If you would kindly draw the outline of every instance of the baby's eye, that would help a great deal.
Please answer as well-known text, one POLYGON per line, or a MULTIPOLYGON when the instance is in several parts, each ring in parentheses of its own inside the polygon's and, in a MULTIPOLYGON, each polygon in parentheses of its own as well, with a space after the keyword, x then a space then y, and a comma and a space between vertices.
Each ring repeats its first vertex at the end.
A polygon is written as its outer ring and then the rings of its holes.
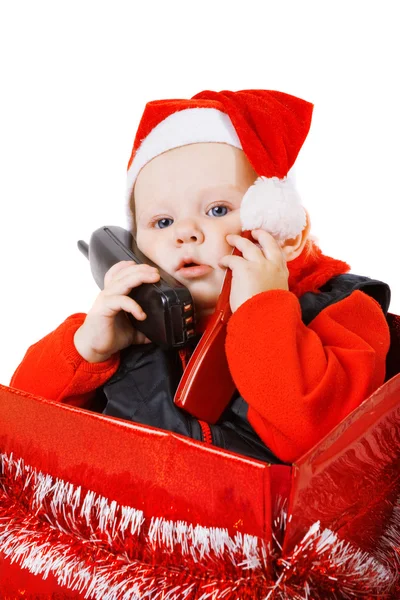
POLYGON ((216 211, 211 215, 219 217, 224 216, 227 214, 228 208, 227 206, 220 204, 222 205, 216 205, 211 208, 208 212, 207 214, 211 211, 216 211))
POLYGON ((160 224, 166 221, 170 221, 173 222, 173 220, 169 218, 163 218, 156 221, 154 222, 155 228, 165 228, 169 226, 167 225, 164 226, 165 222, 163 225, 158 226, 158 224, 160 224))

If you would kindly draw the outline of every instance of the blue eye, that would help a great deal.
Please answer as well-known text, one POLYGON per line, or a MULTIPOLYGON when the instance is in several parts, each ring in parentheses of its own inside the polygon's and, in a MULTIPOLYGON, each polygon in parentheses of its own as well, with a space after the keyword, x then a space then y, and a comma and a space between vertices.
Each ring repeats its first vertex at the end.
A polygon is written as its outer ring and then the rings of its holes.
MULTIPOLYGON (((226 205, 219 204, 210 208, 206 215, 217 217, 222 217, 226 215, 229 209, 226 205), (209 215, 210 211, 213 214, 209 215)), ((169 227, 173 223, 173 219, 169 218, 161 218, 163 219, 154 220, 153 223, 155 228, 163 229, 169 227), (168 223, 169 220, 172 223, 168 223)))
POLYGON ((217 213, 213 213, 213 216, 222 217, 220 216, 225 216, 227 213, 228 207, 227 207, 223 205, 217 205, 213 207, 212 207, 209 212, 212 211, 216 210, 221 211, 221 210, 224 211, 222 215, 221 212, 217 213))
POLYGON ((158 224, 166 221, 170 221, 173 222, 173 220, 168 218, 162 218, 155 222, 156 229, 157 228, 165 228, 169 226, 167 225, 166 227, 162 226, 158 227, 158 224))

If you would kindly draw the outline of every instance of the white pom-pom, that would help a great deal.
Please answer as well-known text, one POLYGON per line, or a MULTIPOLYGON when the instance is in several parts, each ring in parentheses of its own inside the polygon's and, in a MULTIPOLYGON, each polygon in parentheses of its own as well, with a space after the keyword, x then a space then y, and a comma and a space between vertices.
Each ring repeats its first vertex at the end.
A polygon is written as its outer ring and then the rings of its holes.
POLYGON ((294 238, 302 232, 306 225, 306 213, 301 204, 300 198, 291 180, 286 177, 282 179, 276 177, 268 178, 261 175, 247 191, 242 200, 240 214, 242 225, 242 230, 264 229, 279 241, 283 241, 294 238))

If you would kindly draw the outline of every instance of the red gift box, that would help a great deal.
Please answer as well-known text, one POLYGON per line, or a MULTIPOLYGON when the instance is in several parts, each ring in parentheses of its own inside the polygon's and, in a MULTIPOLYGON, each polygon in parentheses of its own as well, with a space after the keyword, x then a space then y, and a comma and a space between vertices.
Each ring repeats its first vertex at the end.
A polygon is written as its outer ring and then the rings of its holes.
POLYGON ((103 599, 166 598, 170 599, 297 598, 400 598, 397 570, 400 543, 399 500, 400 377, 399 370, 398 318, 389 314, 393 342, 388 359, 388 381, 293 466, 270 465, 171 433, 37 397, 0 385, 0 598, 99 598, 103 599))

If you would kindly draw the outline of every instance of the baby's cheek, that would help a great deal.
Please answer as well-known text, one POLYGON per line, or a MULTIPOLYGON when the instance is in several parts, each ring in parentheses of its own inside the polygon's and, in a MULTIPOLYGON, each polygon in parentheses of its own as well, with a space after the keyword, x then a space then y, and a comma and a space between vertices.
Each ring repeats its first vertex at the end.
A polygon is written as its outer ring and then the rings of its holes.
POLYGON ((150 253, 146 255, 160 268, 171 275, 173 275, 173 274, 171 266, 172 265, 166 264, 165 258, 165 254, 163 257, 160 253, 150 253))

